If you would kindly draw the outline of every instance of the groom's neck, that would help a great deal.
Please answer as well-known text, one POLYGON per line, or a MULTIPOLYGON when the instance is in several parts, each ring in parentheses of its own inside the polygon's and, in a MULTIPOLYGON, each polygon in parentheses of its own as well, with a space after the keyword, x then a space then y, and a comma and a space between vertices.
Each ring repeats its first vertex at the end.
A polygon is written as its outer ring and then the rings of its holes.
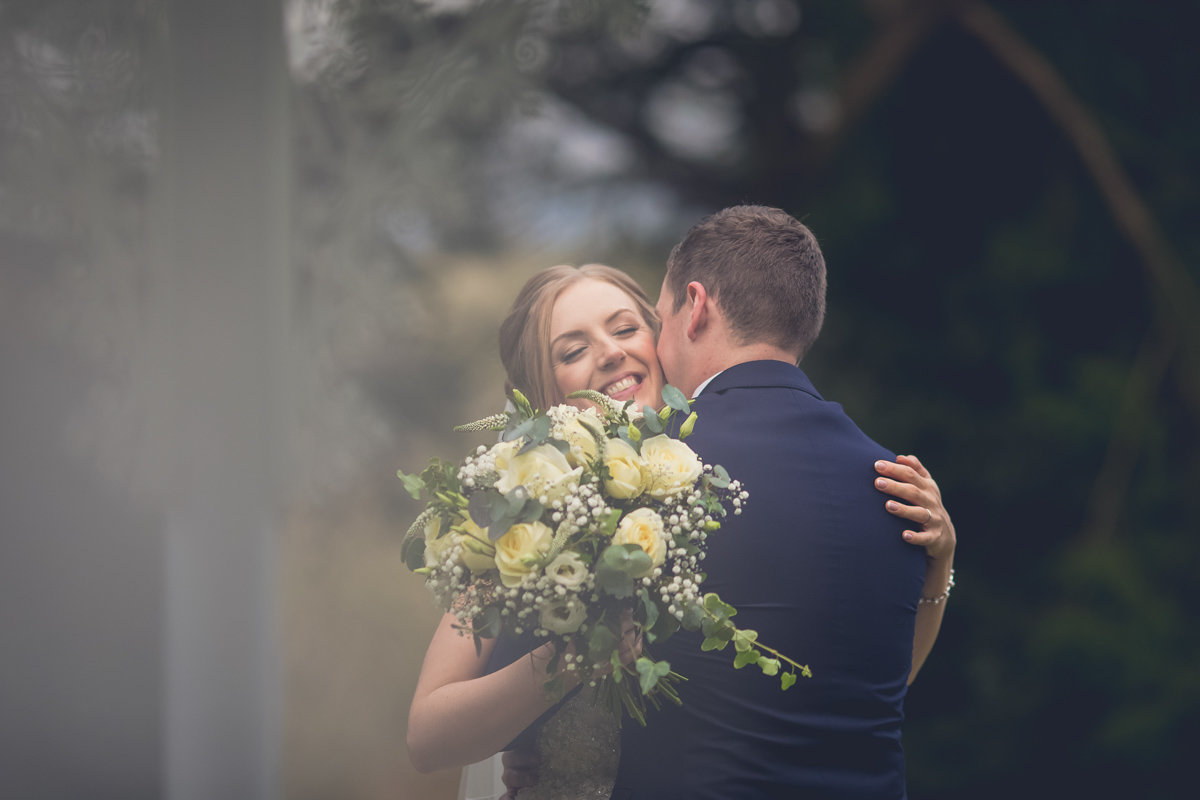
POLYGON ((741 344, 729 340, 725 340, 697 347, 697 358, 686 383, 691 385, 678 387, 690 395, 701 383, 719 372, 742 363, 765 360, 775 360, 794 365, 798 362, 795 354, 768 343, 756 342, 741 344))

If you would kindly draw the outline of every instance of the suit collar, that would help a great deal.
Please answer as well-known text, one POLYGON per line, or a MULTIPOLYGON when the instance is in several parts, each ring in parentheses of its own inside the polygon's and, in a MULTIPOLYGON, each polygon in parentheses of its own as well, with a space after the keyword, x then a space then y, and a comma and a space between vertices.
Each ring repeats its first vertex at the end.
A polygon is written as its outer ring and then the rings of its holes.
POLYGON ((798 366, 775 360, 760 360, 736 364, 717 374, 704 389, 700 397, 734 388, 790 388, 803 391, 819 399, 823 399, 802 370, 798 366))

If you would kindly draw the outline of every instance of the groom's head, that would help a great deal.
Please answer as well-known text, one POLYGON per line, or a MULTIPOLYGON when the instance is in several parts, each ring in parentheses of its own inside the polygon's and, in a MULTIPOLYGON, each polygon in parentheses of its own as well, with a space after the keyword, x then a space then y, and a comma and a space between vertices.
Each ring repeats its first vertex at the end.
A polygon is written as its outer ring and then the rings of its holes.
POLYGON ((703 219, 692 228, 670 254, 658 306, 664 325, 659 354, 671 382, 688 383, 687 378, 671 374, 685 372, 688 364, 703 359, 712 348, 745 348, 774 349, 798 362, 816 339, 824 318, 826 283, 824 258, 811 230, 790 215, 776 208, 746 205, 728 208, 703 219), (695 336, 694 314, 698 299, 706 299, 719 317, 714 336, 695 336), (689 353, 689 348, 698 348, 702 352, 689 353))

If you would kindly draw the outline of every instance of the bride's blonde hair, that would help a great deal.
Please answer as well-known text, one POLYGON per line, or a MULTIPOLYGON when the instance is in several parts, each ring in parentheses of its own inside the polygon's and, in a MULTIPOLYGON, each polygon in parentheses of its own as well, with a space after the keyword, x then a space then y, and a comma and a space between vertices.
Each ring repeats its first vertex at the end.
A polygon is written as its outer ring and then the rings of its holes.
POLYGON ((632 299, 657 340, 661 323, 654 308, 638 283, 621 270, 602 264, 586 264, 581 266, 560 265, 549 267, 531 277, 520 290, 509 313, 501 324, 499 334, 500 357, 506 372, 506 394, 516 387, 524 394, 535 408, 545 409, 565 401, 554 377, 549 344, 551 317, 555 301, 565 289, 583 279, 599 280, 620 288, 632 299))

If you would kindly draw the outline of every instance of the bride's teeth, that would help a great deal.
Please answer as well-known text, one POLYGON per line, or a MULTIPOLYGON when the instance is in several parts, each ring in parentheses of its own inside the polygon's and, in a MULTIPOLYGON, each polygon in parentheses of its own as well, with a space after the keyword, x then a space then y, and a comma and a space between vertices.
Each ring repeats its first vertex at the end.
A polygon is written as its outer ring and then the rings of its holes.
POLYGON ((604 389, 605 393, 611 396, 637 384, 637 379, 633 377, 628 377, 609 385, 609 386, 604 389))

